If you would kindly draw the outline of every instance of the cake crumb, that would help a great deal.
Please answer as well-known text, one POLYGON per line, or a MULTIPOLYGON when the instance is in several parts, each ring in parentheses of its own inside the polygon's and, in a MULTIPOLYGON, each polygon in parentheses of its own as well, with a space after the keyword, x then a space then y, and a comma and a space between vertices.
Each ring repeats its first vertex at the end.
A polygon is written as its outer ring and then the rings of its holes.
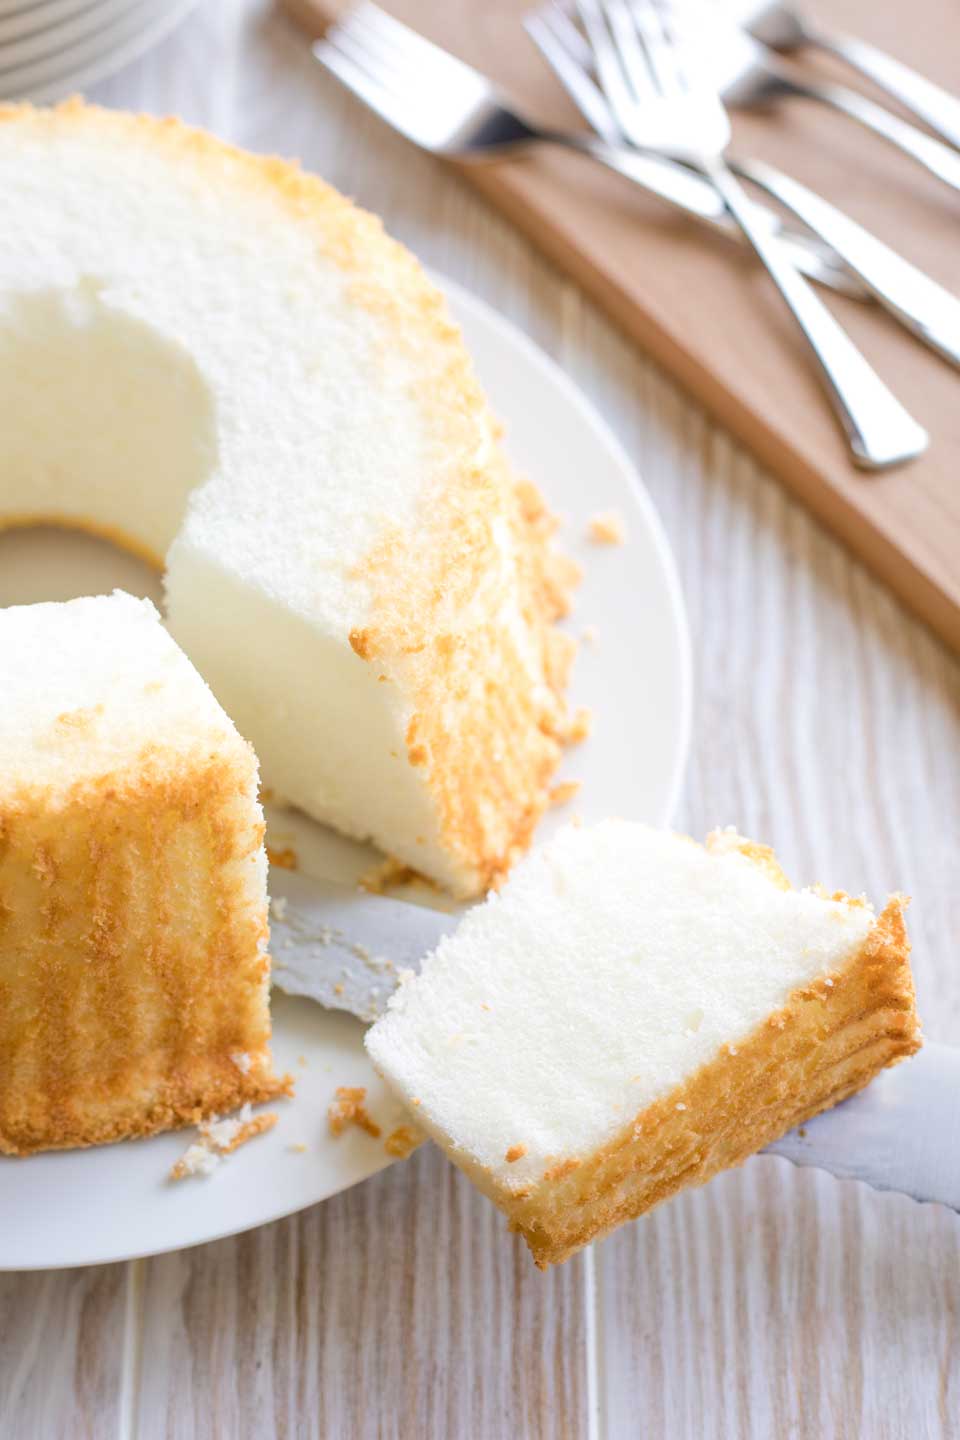
POLYGON ((249 1101, 241 1109, 237 1117, 228 1117, 222 1120, 215 1116, 198 1126, 199 1139, 192 1143, 170 1170, 170 1179, 176 1181, 195 1175, 209 1176, 223 1159, 250 1140, 274 1127, 279 1116, 274 1112, 253 1116, 249 1101))
POLYGON ((589 707, 578 707, 568 727, 566 737, 569 744, 579 744, 588 738, 592 732, 593 724, 593 715, 589 707))
POLYGON ((552 787, 549 794, 549 802, 552 807, 557 807, 570 802, 579 792, 581 788, 581 782, 576 780, 562 782, 552 787))
POLYGON ((626 541, 626 528, 622 517, 618 510, 610 510, 597 512, 590 518, 588 526, 588 537, 595 543, 609 545, 623 545, 626 541))
POLYGON ((252 1059, 249 1053, 245 1052, 235 1052, 230 1054, 230 1060, 242 1074, 248 1074, 252 1067, 252 1059))
POLYGON ((290 1152, 299 1154, 306 1153, 308 1146, 303 1142, 294 1142, 287 1145, 286 1149, 290 1152))
POLYGON ((581 638, 584 643, 592 648, 596 647, 599 641, 600 632, 597 626, 593 624, 586 624, 581 631, 581 638))
POLYGON ((285 920, 287 908, 287 901, 286 897, 280 896, 271 897, 270 904, 270 910, 272 915, 277 921, 282 922, 285 920))
POLYGON ((337 996, 342 996, 344 992, 344 986, 342 982, 336 982, 333 988, 334 992, 337 996))
POLYGON ((336 1089, 334 1101, 328 1109, 328 1123, 332 1136, 339 1137, 352 1123, 374 1138, 380 1138, 381 1128, 375 1123, 364 1105, 366 1094, 366 1087, 349 1087, 341 1086, 336 1089))
POLYGON ((295 851, 290 846, 280 850, 276 850, 267 845, 266 851, 270 863, 278 868, 294 871, 298 870, 298 859, 295 851))
POLYGON ((513 1163, 525 1156, 527 1152, 526 1144, 518 1143, 512 1145, 506 1150, 504 1158, 507 1163, 513 1163))
POLYGON ((305 1067, 309 1064, 305 1055, 302 1054, 297 1057, 298 1063, 300 1066, 305 1067))
POLYGON ((397 1158, 405 1159, 425 1141, 426 1137, 423 1131, 417 1126, 410 1124, 402 1124, 389 1134, 384 1142, 384 1147, 388 1154, 397 1158))

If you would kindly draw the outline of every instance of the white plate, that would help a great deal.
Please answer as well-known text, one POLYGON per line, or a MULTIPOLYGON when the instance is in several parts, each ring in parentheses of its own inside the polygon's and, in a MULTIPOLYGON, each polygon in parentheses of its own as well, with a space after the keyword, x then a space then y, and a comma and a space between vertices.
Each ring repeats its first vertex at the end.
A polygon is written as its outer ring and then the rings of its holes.
MULTIPOLYGON (((70 44, 54 48, 29 62, 0 69, 0 98, 11 99, 23 98, 41 102, 52 102, 103 79, 160 41, 196 4, 198 0, 168 0, 160 6, 153 0, 101 0, 102 14, 95 30, 70 44)), ((4 64, 0 51, 0 67, 4 64)))
POLYGON ((12 9, 6 8, 0 0, 0 67, 4 68, 21 63, 11 42, 53 30, 59 30, 65 22, 85 11, 95 11, 102 6, 104 0, 46 0, 42 3, 33 3, 28 6, 17 6, 12 9))
MULTIPOLYGON (((508 447, 521 468, 538 480, 555 512, 566 518, 561 540, 585 568, 571 629, 596 626, 596 643, 582 645, 574 671, 571 699, 594 709, 595 737, 572 752, 562 774, 584 781, 574 806, 587 820, 613 814, 667 824, 673 811, 687 750, 691 693, 688 635, 673 562, 657 516, 621 447, 566 377, 521 334, 476 299, 443 281, 495 408, 507 424, 508 447), (584 538, 590 515, 604 508, 616 508, 625 520, 629 539, 623 547, 599 547, 584 538)), ((364 1056, 360 1023, 321 1010, 309 1001, 274 995, 274 1029, 277 1064, 297 1075, 297 1098, 279 1105, 280 1121, 273 1131, 241 1148, 208 1178, 169 1183, 166 1174, 191 1137, 180 1133, 90 1150, 0 1160, 0 1269, 48 1268, 119 1260, 188 1246, 254 1227, 318 1202, 364 1179, 389 1162, 381 1142, 353 1129, 335 1141, 326 1134, 325 1112, 337 1084, 366 1085, 371 1111, 388 1133, 400 1115, 364 1056)), ((0 536, 0 605, 108 589, 119 583, 157 593, 133 561, 96 542, 51 531, 0 536)), ((357 876, 370 864, 369 853, 298 816, 271 816, 270 837, 275 846, 294 842, 302 868, 344 879, 357 876)), ((558 811, 541 826, 540 840, 563 819, 558 811)))
POLYGON ((10 22, 0 23, 0 78, 6 80, 8 72, 22 71, 28 66, 41 62, 57 64, 83 42, 89 41, 101 49, 108 44, 110 29, 122 15, 133 9, 140 0, 89 0, 78 6, 74 0, 63 0, 63 5, 70 4, 72 9, 46 5, 35 12, 15 17, 21 27, 30 26, 17 37, 5 32, 10 22))

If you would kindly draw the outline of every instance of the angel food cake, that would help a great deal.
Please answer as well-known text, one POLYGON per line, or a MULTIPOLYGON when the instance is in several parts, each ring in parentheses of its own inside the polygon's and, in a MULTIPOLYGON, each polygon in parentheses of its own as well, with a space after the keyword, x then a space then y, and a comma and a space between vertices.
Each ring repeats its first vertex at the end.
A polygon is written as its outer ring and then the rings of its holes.
POLYGON ((366 1039, 370 1056, 422 1126, 506 1213, 541 1267, 562 1261, 581 1245, 763 1147, 790 1128, 861 1089, 879 1070, 915 1052, 920 1043, 901 897, 893 896, 878 917, 865 901, 790 887, 770 851, 728 832, 715 833, 704 848, 687 839, 626 822, 608 821, 588 829, 567 828, 551 845, 522 862, 504 889, 473 911, 399 991, 366 1039))
POLYGON ((11 1154, 100 1143, 190 1123, 278 1093, 269 1050, 266 870, 256 759, 192 666, 164 630, 152 604, 118 593, 112 597, 0 609, 0 1063, 0 1152, 11 1154))
POLYGON ((565 607, 571 572, 550 547, 551 523, 534 489, 510 473, 496 427, 444 300, 408 253, 335 191, 287 164, 242 153, 177 123, 129 116, 72 102, 54 110, 0 107, 0 526, 51 520, 105 533, 165 565, 169 627, 260 758, 267 785, 321 821, 377 845, 461 896, 478 894, 505 873, 545 808, 567 730, 562 695, 571 646, 552 624, 565 607))

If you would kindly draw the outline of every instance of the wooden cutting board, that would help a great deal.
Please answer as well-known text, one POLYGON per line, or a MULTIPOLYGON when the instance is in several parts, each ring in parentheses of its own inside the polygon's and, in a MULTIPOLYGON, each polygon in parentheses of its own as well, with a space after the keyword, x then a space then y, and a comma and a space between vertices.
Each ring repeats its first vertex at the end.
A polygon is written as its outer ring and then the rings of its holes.
MULTIPOLYGON (((776 474, 930 626, 960 651, 960 373, 914 340, 874 305, 831 296, 830 306, 886 381, 933 437, 928 453, 912 464, 877 476, 853 468, 803 347, 759 265, 588 160, 544 146, 521 157, 457 168, 507 215, 776 474)), ((954 292, 960 294, 960 196, 854 122, 811 103, 791 100, 769 114, 734 117, 738 152, 769 159, 839 205, 954 292)), ((520 26, 527 0, 386 0, 389 10, 499 82, 526 112, 551 124, 582 129, 575 112, 520 26)), ((907 24, 902 6, 867 0, 811 0, 808 10, 825 24, 869 39, 955 92, 960 90, 960 7, 940 0, 912 0, 907 24)), ((341 7, 333 0, 285 0, 286 8, 315 35, 341 7)), ((805 62, 814 72, 856 84, 842 65, 812 57, 805 62)))

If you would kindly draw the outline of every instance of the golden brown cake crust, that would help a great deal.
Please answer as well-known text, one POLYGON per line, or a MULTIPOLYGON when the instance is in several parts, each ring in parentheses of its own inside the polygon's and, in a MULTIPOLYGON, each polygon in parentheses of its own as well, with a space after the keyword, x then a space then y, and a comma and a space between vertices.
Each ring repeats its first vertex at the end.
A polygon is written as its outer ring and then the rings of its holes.
POLYGON ((684 1083, 638 1114, 607 1147, 595 1154, 553 1167, 537 1185, 513 1192, 472 1167, 471 1176, 504 1211, 527 1242, 540 1269, 563 1261, 581 1246, 640 1215, 683 1188, 703 1184, 720 1171, 740 1163, 790 1129, 859 1091, 882 1069, 912 1055, 921 1043, 901 896, 893 896, 863 944, 838 972, 793 991, 783 1009, 771 1016, 735 1048, 727 1048, 684 1083))
POLYGON ((499 881, 524 849, 549 802, 550 784, 569 736, 563 696, 574 645, 553 623, 566 612, 578 569, 552 548, 553 523, 534 485, 510 472, 498 430, 444 297, 406 248, 386 235, 379 219, 353 205, 325 182, 285 160, 248 154, 180 122, 99 109, 74 99, 48 110, 17 104, 0 106, 0 124, 18 122, 55 132, 82 126, 99 137, 139 144, 211 179, 217 186, 266 194, 315 232, 322 253, 350 276, 350 299, 384 321, 385 344, 406 350, 417 378, 412 394, 436 451, 433 492, 424 498, 417 532, 384 536, 362 568, 371 592, 372 619, 349 636, 355 652, 396 686, 411 715, 407 733, 407 759, 421 770, 438 810, 441 842, 461 874, 459 892, 476 895, 499 881), (489 610, 476 625, 462 620, 478 592, 497 587, 516 585, 521 634, 510 636, 489 610), (501 553, 505 535, 513 553, 506 571, 501 553))
POLYGON ((24 784, 8 794, 0 808, 0 1152, 19 1156, 43 1149, 92 1145, 189 1124, 286 1091, 288 1083, 273 1076, 269 1048, 267 925, 265 905, 253 913, 242 867, 255 863, 263 827, 250 819, 256 760, 240 739, 220 752, 171 757, 155 746, 146 746, 136 767, 73 786, 65 795, 24 784))

